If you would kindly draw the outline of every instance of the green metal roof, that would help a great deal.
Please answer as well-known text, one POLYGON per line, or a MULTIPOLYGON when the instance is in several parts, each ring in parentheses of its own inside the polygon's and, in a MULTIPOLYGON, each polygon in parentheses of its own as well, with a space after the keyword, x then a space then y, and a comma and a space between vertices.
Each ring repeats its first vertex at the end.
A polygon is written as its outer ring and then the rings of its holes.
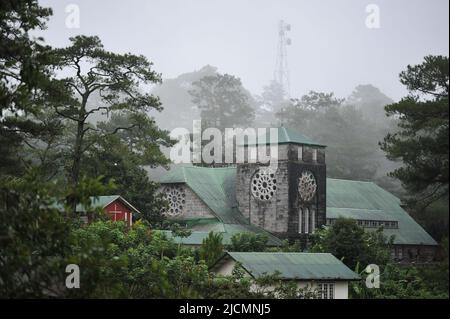
POLYGON ((208 217, 201 217, 199 218, 191 218, 184 220, 180 220, 178 221, 183 223, 181 224, 186 224, 186 227, 193 231, 200 231, 207 232, 211 231, 218 232, 225 232, 225 229, 222 222, 217 218, 215 217, 212 218, 208 217))
POLYGON ((173 236, 172 232, 168 230, 162 230, 163 234, 164 232, 168 238, 172 238, 176 243, 180 243, 186 245, 201 245, 203 240, 208 237, 209 232, 213 231, 217 233, 221 233, 223 237, 223 244, 227 245, 231 244, 231 240, 232 236, 238 233, 248 232, 253 233, 257 233, 266 235, 268 239, 267 246, 278 246, 282 245, 282 241, 264 230, 253 225, 226 224, 219 222, 216 224, 208 224, 213 227, 209 229, 199 230, 194 230, 189 236, 185 237, 181 237, 173 236))
MULTIPOLYGON (((90 199, 90 205, 89 209, 93 209, 102 208, 106 207, 108 204, 121 197, 118 195, 111 195, 107 196, 95 196, 97 197, 92 196, 88 199, 90 199)), ((76 212, 83 213, 87 211, 88 209, 83 204, 79 203, 76 207, 76 212)), ((55 208, 62 210, 64 209, 64 204, 62 203, 56 203, 54 204, 55 208)))
POLYGON ((198 197, 212 210, 218 221, 203 218, 186 220, 188 227, 194 230, 190 236, 185 238, 173 238, 177 241, 187 245, 200 245, 203 239, 208 235, 209 231, 223 232, 224 244, 229 244, 232 236, 237 233, 244 232, 249 232, 265 234, 268 238, 268 245, 274 246, 282 244, 281 240, 261 228, 251 224, 242 214, 237 207, 235 192, 236 167, 214 168, 209 168, 184 165, 180 165, 173 169, 160 180, 161 184, 174 183, 186 183, 198 197))
MULTIPOLYGON (((114 201, 118 199, 121 201, 130 208, 135 211, 139 213, 139 210, 137 209, 122 197, 119 195, 108 195, 104 196, 92 196, 90 197, 90 201, 91 201, 89 209, 90 209, 104 208, 114 201)), ((79 203, 76 207, 76 212, 81 213, 85 213, 88 209, 88 208, 83 205, 84 204, 79 203)), ((63 204, 56 204, 56 208, 60 209, 64 209, 63 204)))
POLYGON ((159 183, 165 184, 170 183, 186 183, 215 214, 220 221, 224 223, 237 224, 244 224, 248 223, 247 221, 237 208, 237 204, 235 194, 236 167, 216 168, 210 168, 191 166, 178 166, 170 171, 167 175, 163 176, 159 183))
POLYGON ((241 264, 243 268, 247 271, 254 277, 258 277, 267 274, 271 274, 278 270, 282 279, 313 280, 358 280, 360 277, 339 260, 331 254, 327 253, 293 253, 277 252, 273 253, 265 252, 227 252, 230 257, 241 264))
MULTIPOLYGON (((436 241, 400 206, 401 200, 372 182, 367 182, 327 178, 327 217, 331 218, 344 217, 367 220, 398 221, 398 229, 385 229, 384 232, 387 236, 394 235, 394 244, 417 245, 437 245, 436 241)), ((257 226, 250 225, 248 221, 241 213, 237 207, 235 189, 236 167, 216 168, 209 168, 189 166, 176 166, 159 181, 163 183, 186 183, 213 212, 221 223, 233 225, 246 225, 247 229, 257 226)))
POLYGON ((385 220, 398 221, 398 229, 385 229, 384 234, 388 236, 395 235, 394 244, 424 245, 436 245, 435 240, 400 206, 401 200, 372 182, 354 181, 327 178, 327 216, 334 217, 339 216, 357 219, 367 219, 372 216, 372 220, 385 220))
POLYGON ((275 129, 277 129, 278 135, 277 140, 271 143, 270 136, 270 129, 267 127, 265 135, 258 136, 256 144, 252 143, 244 143, 243 145, 258 145, 281 144, 294 144, 309 145, 314 146, 325 147, 325 145, 316 142, 312 140, 306 136, 292 129, 284 127, 279 127, 275 129), (264 139, 264 142, 260 141, 264 139))
MULTIPOLYGON (((90 197, 92 207, 97 208, 97 207, 102 208, 106 207, 108 205, 114 201, 120 198, 120 196, 118 195, 110 195, 106 196, 102 196, 94 197, 90 197)), ((76 207, 80 206, 80 209, 84 209, 84 207, 80 204, 76 207)))

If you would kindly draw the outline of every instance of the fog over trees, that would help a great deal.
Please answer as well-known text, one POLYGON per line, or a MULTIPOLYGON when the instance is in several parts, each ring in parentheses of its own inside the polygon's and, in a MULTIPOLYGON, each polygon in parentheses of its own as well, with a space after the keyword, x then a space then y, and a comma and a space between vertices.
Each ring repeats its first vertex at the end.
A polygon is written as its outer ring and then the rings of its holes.
MULTIPOLYGON (((398 164, 388 160, 378 144, 388 132, 395 130, 397 120, 386 118, 384 107, 394 101, 370 83, 358 85, 348 97, 336 97, 333 92, 316 92, 312 87, 310 92, 300 92, 288 100, 281 86, 275 81, 270 81, 260 94, 251 92, 238 82, 240 89, 234 88, 248 106, 245 112, 240 108, 234 118, 231 115, 234 106, 230 106, 230 114, 225 121, 226 105, 230 103, 223 96, 225 103, 218 112, 214 113, 211 83, 215 81, 215 95, 221 88, 224 93, 229 82, 218 83, 222 73, 214 66, 206 65, 198 70, 182 74, 175 78, 167 79, 153 89, 152 93, 159 96, 165 112, 152 114, 162 128, 170 130, 177 127, 182 127, 192 130, 192 121, 201 119, 205 129, 209 123, 222 122, 226 121, 223 127, 268 127, 283 126, 290 127, 327 146, 327 158, 328 176, 336 178, 375 180, 392 191, 401 194, 402 190, 399 183, 386 176, 387 172, 396 168, 398 164)), ((240 81, 235 76, 229 75, 235 82, 240 81)), ((227 91, 233 97, 232 88, 227 91)))
MULTIPOLYGON (((183 33, 177 41, 188 40, 198 53, 190 53, 201 62, 196 70, 182 51, 183 45, 163 51, 167 38, 132 36, 127 28, 136 21, 148 23, 145 32, 163 33, 162 22, 176 17, 176 27, 187 28, 195 22, 180 23, 197 4, 191 3, 177 14, 167 13, 147 19, 91 19, 89 27, 82 30, 57 27, 49 19, 61 6, 60 1, 47 5, 45 0, 8 0, 0 3, 0 298, 303 298, 316 298, 315 294, 281 278, 277 272, 252 279, 238 266, 231 276, 221 276, 208 268, 225 252, 330 252, 362 277, 349 285, 350 297, 357 298, 448 298, 448 256, 449 84, 448 51, 442 56, 426 46, 419 62, 401 57, 402 70, 396 82, 404 86, 404 96, 390 98, 387 85, 351 82, 347 79, 362 79, 349 70, 371 73, 380 62, 389 64, 387 57, 369 64, 367 51, 335 54, 336 50, 316 61, 323 69, 294 68, 293 78, 297 78, 286 92, 283 85, 255 71, 273 68, 265 60, 248 69, 246 55, 257 47, 242 46, 249 43, 247 35, 238 24, 224 26, 235 33, 223 38, 213 31, 215 43, 206 41, 210 28, 201 28, 199 43, 183 33), (294 237, 269 247, 269 232, 252 232, 261 227, 239 213, 239 202, 232 197, 240 191, 229 174, 226 183, 217 175, 211 174, 215 186, 204 181, 200 192, 188 185, 194 195, 189 203, 197 213, 184 220, 168 218, 169 196, 176 204, 177 213, 186 208, 189 193, 167 193, 167 185, 177 188, 188 179, 169 175, 170 183, 157 183, 157 169, 166 174, 173 162, 167 154, 177 141, 169 133, 174 128, 194 129, 194 120, 201 120, 202 129, 289 127, 326 146, 326 171, 308 193, 317 200, 318 206, 299 207, 294 237), (327 214, 318 215, 326 201, 325 177, 374 182, 402 200, 397 202, 439 242, 439 252, 428 266, 398 265, 396 259, 391 260, 393 237, 385 237, 383 228, 366 232, 359 222, 369 221, 340 218, 326 226, 327 214), (365 284, 370 275, 361 269, 370 263, 377 263, 382 271, 383 283, 380 289, 369 290, 365 284), (193 221, 210 232, 200 245, 185 246, 177 239, 187 239, 195 230, 188 225, 193 221), (68 286, 67 265, 81 268, 81 290, 68 286), (48 42, 47 37, 36 37, 48 27, 64 34, 66 44, 48 42), (116 24, 128 38, 151 45, 151 53, 136 44, 128 47, 115 30, 116 24), (338 59, 337 67, 348 70, 349 77, 333 78, 327 75, 338 71, 326 69, 338 59), (311 245, 306 248, 297 239, 299 235, 311 235, 311 245), (237 51, 238 58, 230 62, 235 68, 219 63, 237 51), (217 211, 200 194, 204 188, 210 200, 219 202, 217 211), (319 226, 313 232, 303 231, 301 219, 307 230, 312 219, 319 226), (165 63, 180 63, 176 72, 168 73, 165 63), (117 210, 116 201, 127 205, 127 211, 117 210), (96 22, 106 27, 107 36, 95 27, 96 22), (209 48, 217 50, 223 55, 209 56, 209 48), (319 77, 328 84, 321 87, 313 79, 319 77), (343 96, 343 86, 355 87, 343 96), (304 212, 321 218, 302 218, 304 212), (353 61, 361 57, 362 69, 353 61), (312 83, 307 88, 300 76, 312 83), (211 211, 198 205, 202 200, 211 211), (233 223, 224 222, 228 213, 233 223), (101 195, 105 201, 102 205, 97 202, 101 195), (79 34, 67 36, 72 30, 79 34)), ((288 170, 280 176, 288 190, 276 199, 285 207, 293 205, 290 184, 296 173, 288 170)), ((330 43, 311 32, 310 52, 320 52, 317 43, 332 47, 333 30, 323 29, 330 43)), ((387 80, 400 72, 394 63, 382 70, 387 80)), ((211 13, 219 13, 226 22, 232 14, 216 3, 211 13)), ((351 51, 359 49, 367 44, 354 34, 351 51)), ((304 165, 322 165, 317 152, 304 165)), ((96 1, 91 10, 83 9, 85 15, 102 13, 96 1)), ((266 171, 267 180, 280 189, 276 175, 266 171)), ((120 2, 120 15, 137 4, 120 2)), ((309 63, 306 48, 304 57, 293 56, 292 62, 309 63)), ((229 7, 236 16, 246 11, 244 3, 241 10, 229 7)), ((448 39, 439 32, 436 44, 448 39)), ((403 219, 387 220, 399 227, 403 219)), ((267 43, 261 26, 255 29, 267 43)), ((388 225, 384 220, 371 220, 377 225, 388 225)), ((296 185, 303 201, 300 180, 296 185)), ((246 16, 240 23, 250 26, 246 16)), ((419 38, 411 44, 423 46, 419 38)), ((349 49, 347 43, 339 43, 343 49, 349 49)), ((136 17, 144 11, 135 9, 136 17)), ((353 15, 350 9, 345 21, 353 15)), ((155 3, 140 4, 142 8, 155 3)), ((357 195, 365 190, 351 192, 357 195)))

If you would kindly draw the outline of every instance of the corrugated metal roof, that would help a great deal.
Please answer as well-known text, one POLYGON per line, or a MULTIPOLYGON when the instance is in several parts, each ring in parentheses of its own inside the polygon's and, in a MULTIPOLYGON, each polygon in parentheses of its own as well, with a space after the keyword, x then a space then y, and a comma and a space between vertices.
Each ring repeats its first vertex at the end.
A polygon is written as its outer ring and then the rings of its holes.
MULTIPOLYGON (((108 205, 114 201, 120 198, 120 196, 118 195, 110 195, 106 196, 102 196, 94 197, 90 197, 92 207, 97 208, 97 207, 102 208, 106 207, 108 205)), ((81 209, 85 208, 81 205, 79 205, 76 207, 80 206, 80 210, 81 209)))
MULTIPOLYGON (((296 131, 289 128, 283 127, 278 127, 277 129, 278 135, 277 140, 271 143, 270 136, 270 129, 267 127, 266 132, 263 136, 258 136, 256 144, 257 145, 282 144, 294 144, 309 145, 314 146, 325 147, 325 145, 318 143, 314 141, 308 137, 296 131), (261 141, 264 140, 264 142, 261 141)), ((242 145, 255 145, 254 143, 245 143, 242 145)))
POLYGON ((203 240, 208 237, 209 232, 212 231, 222 234, 223 238, 223 244, 227 245, 231 244, 231 237, 236 234, 245 232, 265 234, 268 238, 267 246, 279 246, 283 243, 281 240, 260 228, 253 226, 249 225, 227 224, 220 223, 220 222, 214 225, 214 229, 208 230, 197 231, 193 231, 189 236, 185 237, 179 237, 173 236, 172 232, 168 230, 162 230, 163 234, 164 232, 168 238, 172 238, 176 243, 180 243, 186 245, 201 245, 203 240))
MULTIPOLYGON (((104 208, 114 201, 118 199, 128 206, 135 212, 141 213, 137 209, 122 197, 119 195, 106 195, 104 196, 91 196, 90 199, 91 202, 90 209, 104 208)), ((87 211, 87 209, 83 204, 79 203, 76 207, 76 212, 81 213, 83 213, 87 211)), ((63 205, 61 204, 56 204, 57 208, 60 209, 64 209, 63 205)))
MULTIPOLYGON (((99 208, 103 208, 112 202, 121 197, 118 195, 110 195, 108 196, 95 196, 97 197, 91 196, 90 199, 91 203, 90 208, 93 209, 99 208)), ((82 213, 86 212, 86 208, 83 204, 79 203, 76 207, 76 212, 82 213)), ((64 204, 62 203, 56 203, 54 204, 55 208, 62 210, 64 209, 64 204)))
MULTIPOLYGON (((327 178, 327 216, 342 216, 357 219, 362 219, 388 221, 398 221, 398 229, 384 229, 386 236, 395 235, 394 243, 409 245, 436 245, 435 240, 400 207, 400 199, 371 182, 367 182, 327 178)), ((249 225, 248 221, 237 208, 235 189, 236 167, 216 168, 209 168, 189 166, 177 166, 161 179, 160 183, 186 183, 215 214, 218 219, 224 224, 243 225, 249 225)))
POLYGON ((236 167, 216 168, 208 168, 192 166, 179 166, 170 171, 166 176, 163 176, 160 182, 164 184, 169 183, 186 183, 215 214, 221 222, 233 224, 244 224, 248 223, 244 217, 237 208, 237 204, 235 194, 236 167))
POLYGON ((398 229, 384 229, 384 234, 387 236, 395 235, 394 244, 425 245, 437 245, 436 241, 400 206, 401 200, 372 182, 354 181, 327 178, 327 217, 330 210, 330 216, 336 216, 337 212, 348 217, 356 219, 373 215, 373 219, 398 221, 398 229))
POLYGON ((359 275, 354 272, 339 260, 331 254, 327 253, 290 253, 278 252, 274 253, 264 252, 228 252, 228 255, 236 261, 242 264, 243 268, 247 270, 252 276, 257 277, 279 271, 282 279, 329 280, 356 280, 360 279, 359 275))

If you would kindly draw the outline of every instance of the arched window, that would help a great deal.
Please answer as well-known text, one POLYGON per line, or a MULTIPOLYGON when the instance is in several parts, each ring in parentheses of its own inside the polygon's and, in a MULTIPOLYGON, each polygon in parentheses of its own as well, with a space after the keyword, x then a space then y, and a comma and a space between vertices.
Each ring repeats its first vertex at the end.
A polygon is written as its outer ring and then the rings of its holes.
POLYGON ((300 207, 298 214, 298 233, 303 233, 303 229, 302 225, 303 221, 303 211, 300 207))
POLYGON ((308 234, 310 229, 310 210, 307 208, 305 208, 304 211, 305 225, 304 229, 304 233, 308 234))
POLYGON ((316 226, 316 209, 312 208, 311 211, 311 232, 312 234, 315 230, 316 226))

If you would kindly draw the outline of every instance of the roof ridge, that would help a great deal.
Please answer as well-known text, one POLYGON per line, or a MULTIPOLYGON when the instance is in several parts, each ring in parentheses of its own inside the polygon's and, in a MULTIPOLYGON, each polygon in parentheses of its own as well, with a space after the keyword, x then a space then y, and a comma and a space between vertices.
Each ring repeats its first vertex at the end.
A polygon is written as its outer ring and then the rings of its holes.
POLYGON ((356 180, 340 178, 335 178, 327 177, 327 180, 333 180, 342 181, 353 182, 364 183, 368 183, 373 184, 378 186, 374 181, 370 181, 356 180))
POLYGON ((384 210, 382 209, 373 209, 363 208, 347 207, 328 206, 326 207, 329 208, 343 209, 350 210, 360 210, 373 211, 377 211, 384 212, 384 210))

